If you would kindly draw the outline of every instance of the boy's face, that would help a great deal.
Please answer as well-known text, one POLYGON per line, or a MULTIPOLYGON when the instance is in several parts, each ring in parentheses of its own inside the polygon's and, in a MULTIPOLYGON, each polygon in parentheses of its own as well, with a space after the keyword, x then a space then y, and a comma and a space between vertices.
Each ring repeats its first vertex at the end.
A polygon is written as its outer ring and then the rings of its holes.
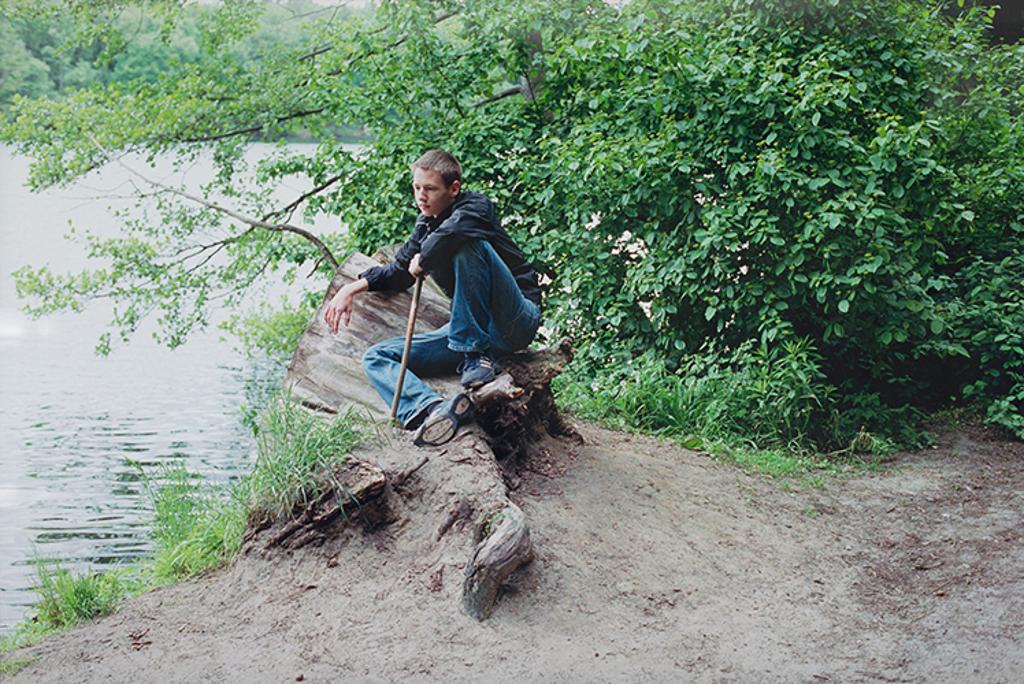
POLYGON ((454 201, 459 192, 460 186, 460 180, 454 180, 450 186, 446 186, 440 173, 434 170, 416 167, 413 172, 413 186, 415 201, 422 214, 429 216, 436 216, 444 212, 454 201))

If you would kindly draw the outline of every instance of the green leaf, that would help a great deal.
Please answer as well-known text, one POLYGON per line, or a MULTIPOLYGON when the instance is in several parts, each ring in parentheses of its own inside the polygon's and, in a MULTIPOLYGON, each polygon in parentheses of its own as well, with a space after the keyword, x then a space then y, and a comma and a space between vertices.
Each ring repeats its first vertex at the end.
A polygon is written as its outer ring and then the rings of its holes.
POLYGON ((680 446, 686 449, 693 450, 699 450, 703 448, 703 441, 701 437, 692 434, 684 437, 679 441, 680 446))

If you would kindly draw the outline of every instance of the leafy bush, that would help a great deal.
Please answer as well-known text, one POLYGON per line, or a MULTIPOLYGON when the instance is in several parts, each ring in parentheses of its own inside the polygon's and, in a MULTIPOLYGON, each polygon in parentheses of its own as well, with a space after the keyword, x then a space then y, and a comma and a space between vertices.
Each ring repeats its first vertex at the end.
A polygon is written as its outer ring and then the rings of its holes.
MULTIPOLYGON (((495 196, 507 226, 543 274, 549 329, 573 338, 585 359, 628 358, 650 352, 671 375, 702 350, 779 349, 802 344, 839 408, 869 422, 890 423, 898 407, 928 410, 954 402, 978 402, 993 421, 1020 432, 1019 320, 1014 293, 992 291, 987 282, 1019 266, 1024 228, 1024 46, 988 46, 991 9, 971 7, 955 17, 919 0, 639 0, 618 5, 580 0, 437 3, 411 0, 384 4, 364 22, 328 22, 309 28, 309 45, 268 55, 258 68, 217 47, 150 84, 140 82, 76 92, 63 102, 19 100, 3 135, 35 160, 30 181, 37 187, 69 182, 123 149, 175 155, 182 165, 201 147, 213 149, 219 177, 205 193, 237 198, 255 214, 272 216, 269 194, 284 178, 300 174, 317 188, 305 210, 335 214, 349 229, 352 246, 368 252, 406 236, 416 214, 408 198, 408 163, 429 146, 445 146, 463 160, 467 186, 495 196), (282 137, 301 127, 321 141, 309 150, 281 150, 247 175, 242 156, 248 136, 282 137), (331 133, 337 125, 361 125, 373 136, 363 151, 347 150, 331 133)), ((19 271, 19 290, 35 312, 79 308, 88 297, 111 296, 125 303, 113 324, 129 335, 146 312, 158 309, 169 345, 206 321, 206 308, 220 291, 233 303, 251 280, 325 254, 281 231, 230 228, 222 263, 205 257, 209 227, 229 228, 207 208, 188 208, 164 195, 160 221, 135 221, 122 236, 93 244, 93 255, 114 266, 60 277, 43 268, 19 271), (166 258, 191 243, 193 261, 166 258)), ((805 419, 800 413, 787 418, 796 432, 805 419)), ((843 442, 859 429, 851 418, 843 442)), ((598 361, 580 372, 602 372, 598 361)))
MULTIPOLYGON (((511 156, 493 180, 516 189, 507 199, 514 226, 554 279, 547 298, 553 329, 594 347, 591 357, 653 350, 671 371, 712 342, 720 348, 810 340, 826 382, 837 389, 838 401, 869 423, 898 423, 893 406, 932 408, 962 399, 989 402, 992 421, 1019 426, 1019 318, 1007 301, 1021 288, 1011 286, 997 298, 982 299, 991 271, 1019 258, 1024 218, 1024 139, 1021 134, 1021 48, 986 48, 984 11, 971 11, 951 23, 918 2, 764 2, 630 3, 613 25, 562 43, 546 63, 546 87, 538 109, 552 113, 553 124, 544 123, 533 153, 517 148, 479 153, 478 135, 461 145, 463 157, 511 156), (985 333, 958 334, 951 313, 964 307, 985 333)), ((848 419, 843 442, 859 428, 848 419)))
MULTIPOLYGON (((500 200, 507 225, 545 274, 548 322, 554 336, 570 335, 582 349, 579 377, 603 373, 603 358, 651 357, 643 362, 671 373, 706 371, 691 365, 702 349, 781 349, 800 344, 834 392, 833 446, 850 442, 865 425, 879 425, 903 442, 918 412, 965 400, 990 405, 989 419, 1015 429, 1020 420, 1016 315, 1004 300, 982 299, 990 271, 1021 253, 1024 218, 1023 48, 989 45, 984 34, 992 11, 975 7, 952 19, 919 2, 804 0, 650 1, 576 14, 568 10, 549 19, 502 15, 512 33, 539 30, 545 52, 504 55, 526 73, 543 67, 543 84, 533 101, 513 100, 494 110, 438 111, 426 137, 422 120, 396 114, 352 173, 383 191, 339 205, 362 249, 400 237, 411 217, 402 209, 404 162, 428 141, 436 138, 462 158, 471 186, 485 187, 500 200)), ((428 61, 451 63, 456 74, 486 70, 473 40, 420 35, 428 61)), ((799 434, 804 412, 787 417, 789 434, 799 434)), ((749 425, 762 438, 767 426, 749 425)))
POLYGON ((964 364, 955 371, 955 384, 963 387, 963 395, 969 399, 976 397, 987 404, 987 416, 990 422, 1006 429, 1024 440, 1024 291, 1019 280, 1024 270, 1024 252, 1019 252, 996 262, 978 258, 964 267, 958 291, 945 305, 950 327, 944 345, 973 362, 964 364))
POLYGON ((284 298, 276 308, 264 302, 255 310, 245 315, 235 314, 219 327, 237 338, 245 352, 251 356, 260 352, 272 358, 287 359, 294 352, 315 308, 315 303, 308 298, 297 304, 293 304, 284 298))

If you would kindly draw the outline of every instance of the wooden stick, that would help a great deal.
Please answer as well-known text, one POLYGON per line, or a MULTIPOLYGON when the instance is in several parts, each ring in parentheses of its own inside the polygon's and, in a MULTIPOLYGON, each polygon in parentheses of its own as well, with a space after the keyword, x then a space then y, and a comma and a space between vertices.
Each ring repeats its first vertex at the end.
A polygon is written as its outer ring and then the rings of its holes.
POLYGON ((404 377, 407 369, 409 356, 423 282, 423 275, 417 277, 412 301, 409 314, 402 359, 396 388, 392 404, 390 417, 393 422, 397 422, 397 412, 400 398, 404 382, 404 377))

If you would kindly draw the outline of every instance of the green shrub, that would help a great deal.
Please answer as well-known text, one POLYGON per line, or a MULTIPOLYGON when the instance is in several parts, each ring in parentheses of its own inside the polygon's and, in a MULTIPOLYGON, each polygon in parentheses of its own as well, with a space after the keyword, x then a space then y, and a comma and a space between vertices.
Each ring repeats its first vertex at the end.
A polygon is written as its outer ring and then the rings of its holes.
MULTIPOLYGON (((989 46, 985 33, 992 11, 973 7, 954 19, 916 0, 834 0, 650 1, 592 9, 585 21, 571 10, 532 22, 529 12, 510 22, 510 33, 539 26, 545 46, 543 58, 512 54, 512 63, 543 61, 544 84, 533 101, 510 100, 497 107, 438 115, 445 128, 444 144, 460 156, 475 185, 497 196, 508 226, 549 280, 545 312, 554 335, 570 335, 586 357, 656 355, 671 372, 703 349, 736 349, 754 339, 771 349, 790 340, 809 340, 838 405, 854 406, 866 419, 901 424, 913 413, 967 400, 990 406, 989 419, 1013 427, 1021 418, 1013 337, 1019 329, 1013 310, 992 309, 983 334, 977 334, 986 274, 1021 252, 1024 220, 1023 47, 989 46)), ((401 234, 404 162, 423 145, 422 120, 398 115, 371 145, 359 173, 379 191, 346 204, 356 242, 366 249, 401 234)), ((440 37, 418 49, 442 53, 458 74, 480 56, 440 37)))
POLYGON ((254 310, 245 315, 236 314, 220 325, 221 329, 235 336, 239 341, 244 351, 251 356, 261 353, 273 358, 289 358, 294 352, 315 308, 314 298, 319 298, 323 293, 317 292, 314 297, 306 297, 297 305, 283 298, 277 307, 273 307, 265 302, 254 310))
POLYGON ((958 353, 972 362, 953 369, 956 384, 962 386, 963 396, 968 399, 976 398, 987 404, 987 419, 1024 440, 1024 289, 1020 282, 1024 267, 1024 250, 996 262, 978 258, 964 268, 962 281, 949 285, 957 291, 947 302, 945 312, 950 324, 943 345, 951 348, 950 357, 958 353))

